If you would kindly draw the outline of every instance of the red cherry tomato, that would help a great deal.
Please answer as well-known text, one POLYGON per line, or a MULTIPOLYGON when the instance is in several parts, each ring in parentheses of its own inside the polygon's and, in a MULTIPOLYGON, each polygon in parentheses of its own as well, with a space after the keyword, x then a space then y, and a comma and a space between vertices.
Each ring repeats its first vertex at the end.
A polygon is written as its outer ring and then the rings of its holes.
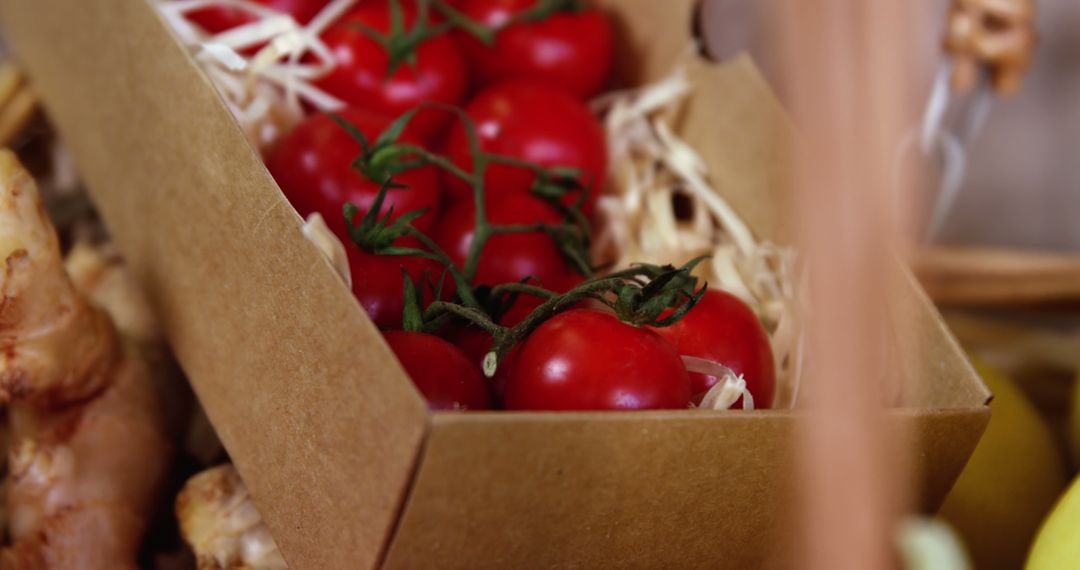
MULTIPOLYGON (((737 374, 742 374, 753 397, 756 408, 769 408, 772 401, 776 382, 772 348, 769 338, 756 314, 740 299, 725 291, 710 289, 697 304, 680 320, 671 326, 654 329, 673 346, 678 354, 710 360, 728 367, 737 374)), ((696 402, 721 379, 715 376, 692 372, 690 376, 692 393, 696 402)))
MULTIPOLYGON (((581 173, 580 183, 590 190, 585 210, 588 215, 603 187, 607 161, 604 136, 601 126, 585 106, 558 88, 526 81, 513 81, 495 85, 478 94, 465 108, 467 114, 475 124, 480 146, 483 151, 530 161, 544 167, 569 167, 579 169, 581 173)), ((499 164, 488 166, 485 178, 486 198, 491 198, 528 193, 536 175, 527 169, 499 164)), ((467 171, 472 170, 472 159, 465 131, 460 122, 455 122, 448 133, 444 153, 458 166, 467 171)), ((471 199, 472 191, 468 184, 444 172, 445 188, 452 200, 461 201, 471 199)), ((573 194, 567 197, 571 203, 580 196, 573 194)))
MULTIPOLYGON (((476 326, 464 322, 450 326, 443 336, 460 348, 473 362, 482 367, 483 360, 487 353, 491 350, 493 339, 491 334, 476 326)), ((541 300, 523 295, 518 300, 498 321, 502 326, 509 327, 516 326, 537 307, 541 304, 541 300)), ((504 366, 500 365, 499 370, 503 370, 504 366)))
MULTIPOLYGON (((559 248, 546 232, 535 232, 498 235, 489 238, 481 255, 475 279, 476 284, 494 285, 519 281, 527 277, 536 277, 544 287, 558 291, 564 291, 581 280, 563 256, 559 248)), ((443 213, 435 232, 435 240, 459 267, 464 267, 475 230, 475 206, 469 202, 461 202, 443 213)), ((539 222, 554 224, 562 223, 561 216, 548 205, 530 196, 510 196, 489 206, 487 212, 489 220, 496 224, 525 224, 539 222)))
POLYGON ((505 408, 506 386, 512 369, 520 350, 520 344, 515 346, 506 354, 498 365, 494 375, 489 380, 490 389, 501 406, 505 408))
POLYGON ((625 324, 612 314, 585 309, 573 309, 552 318, 541 325, 520 345, 506 384, 506 408, 520 410, 591 410, 672 409, 687 408, 690 403, 690 385, 686 369, 678 355, 666 341, 650 329, 625 324))
MULTIPOLYGON (((512 24, 497 34, 493 45, 486 45, 461 31, 456 36, 477 81, 482 86, 502 80, 524 78, 548 83, 564 89, 578 99, 587 99, 598 94, 604 87, 611 73, 614 51, 612 29, 607 17, 597 9, 587 9, 577 12, 557 12, 543 21, 512 24)), ((467 0, 462 7, 463 14, 487 26, 501 26, 512 17, 533 7, 537 0, 467 0)))
MULTIPOLYGON (((405 62, 388 77, 389 57, 384 47, 364 32, 363 26, 384 34, 390 30, 391 14, 387 1, 363 4, 348 14, 323 34, 323 39, 333 54, 337 67, 329 74, 315 83, 318 87, 352 105, 395 117, 423 102, 439 102, 457 106, 463 99, 467 85, 465 65, 456 45, 448 36, 442 35, 431 38, 415 49, 415 63, 405 62)), ((453 116, 448 113, 428 109, 419 113, 410 124, 426 136, 437 136, 453 116)), ((412 26, 416 16, 411 4, 402 3, 406 26, 412 26)))
MULTIPOLYGON (((268 168, 294 207, 305 217, 312 212, 319 212, 326 220, 330 228, 344 241, 348 241, 342 206, 349 201, 358 207, 361 215, 369 210, 380 187, 350 166, 360 151, 360 145, 327 114, 315 114, 299 123, 275 147, 268 158, 268 168)), ((432 211, 415 220, 412 224, 422 231, 430 231, 435 223, 441 193, 435 167, 425 167, 398 174, 394 180, 406 187, 389 190, 382 209, 383 214, 393 205, 395 217, 408 212, 426 208, 432 211)), ((381 116, 354 109, 347 109, 338 114, 373 141, 391 121, 381 116)), ((406 131, 401 140, 418 144, 416 138, 406 131)))
POLYGON ((491 408, 491 401, 487 386, 479 369, 458 349, 448 342, 436 336, 415 332, 395 331, 384 333, 384 337, 418 389, 428 401, 429 408, 435 410, 482 410, 491 408))
MULTIPOLYGON (((448 338, 466 354, 470 360, 482 369, 484 359, 492 347, 493 339, 489 333, 477 327, 462 324, 453 328, 448 338)), ((487 380, 496 402, 502 402, 505 395, 505 388, 508 377, 518 350, 516 345, 504 356, 492 378, 487 380)), ((517 325, 542 303, 541 299, 522 295, 498 321, 503 326, 512 327, 517 325)))
MULTIPOLYGON (((366 253, 351 243, 346 243, 352 280, 353 293, 371 319, 380 329, 387 330, 400 329, 402 325, 404 280, 401 269, 406 270, 419 292, 423 295, 425 305, 433 300, 433 288, 429 284, 437 283, 443 271, 437 263, 423 258, 400 256, 388 256, 366 253)), ((409 240, 402 240, 399 245, 417 247, 415 243, 409 240)))
MULTIPOLYGON (((492 347, 492 339, 491 335, 476 327, 462 327, 452 340, 453 344, 461 349, 473 363, 482 368, 484 359, 492 347)), ((515 345, 499 364, 494 376, 487 380, 490 391, 493 395, 496 402, 501 402, 505 395, 505 387, 509 373, 518 350, 515 345)))
MULTIPOLYGON (((251 22, 256 19, 250 12, 233 6, 222 5, 204 8, 190 12, 188 18, 209 33, 214 34, 251 22)), ((307 24, 323 8, 328 4, 330 0, 250 0, 256 3, 285 14, 290 14, 300 25, 307 24)))

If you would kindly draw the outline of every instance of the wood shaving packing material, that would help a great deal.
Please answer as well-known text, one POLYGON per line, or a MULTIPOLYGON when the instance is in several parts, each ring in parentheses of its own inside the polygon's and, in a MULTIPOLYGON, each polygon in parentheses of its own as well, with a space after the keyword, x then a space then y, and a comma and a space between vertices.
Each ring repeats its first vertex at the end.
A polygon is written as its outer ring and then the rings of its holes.
MULTIPOLYGON (((603 113, 613 177, 612 191, 598 199, 599 231, 593 246, 596 258, 613 260, 615 270, 636 262, 668 263, 685 261, 701 255, 711 256, 694 271, 711 285, 730 292, 748 303, 762 320, 770 334, 778 372, 777 407, 792 407, 796 398, 802 358, 802 339, 796 315, 795 255, 792 249, 757 239, 749 227, 717 190, 710 185, 707 167, 696 151, 678 137, 670 125, 685 98, 693 93, 693 86, 684 64, 679 66, 668 77, 654 84, 604 95, 593 102, 593 109, 603 113)), ((712 407, 718 402, 734 403, 734 398, 710 399, 712 407)))
POLYGON ((312 82, 332 71, 334 64, 332 54, 319 35, 356 4, 357 0, 333 0, 306 25, 301 26, 291 17, 247 0, 159 0, 156 5, 162 16, 186 46, 219 91, 251 143, 264 152, 285 132, 304 116, 303 105, 307 104, 321 111, 337 111, 345 106, 343 102, 315 86, 312 82), (189 13, 213 5, 223 5, 243 10, 255 17, 254 21, 217 34, 208 34, 188 19, 189 13), (250 56, 245 52, 255 48, 259 50, 250 56))

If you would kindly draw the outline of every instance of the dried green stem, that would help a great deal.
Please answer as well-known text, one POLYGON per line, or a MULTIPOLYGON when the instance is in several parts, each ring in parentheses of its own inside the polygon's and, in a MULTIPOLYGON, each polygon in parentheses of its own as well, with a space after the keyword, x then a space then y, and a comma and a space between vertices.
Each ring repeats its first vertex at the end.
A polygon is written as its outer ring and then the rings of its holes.
POLYGON ((584 8, 581 0, 539 0, 530 8, 517 13, 498 25, 488 26, 471 19, 442 0, 430 0, 431 6, 444 17, 444 19, 454 27, 463 30, 485 45, 493 45, 497 34, 504 29, 517 24, 541 21, 560 11, 578 11, 584 8))
POLYGON ((548 299, 559 295, 558 294, 542 287, 523 283, 505 283, 493 287, 491 291, 491 296, 497 298, 510 293, 517 293, 530 295, 542 299, 548 299))

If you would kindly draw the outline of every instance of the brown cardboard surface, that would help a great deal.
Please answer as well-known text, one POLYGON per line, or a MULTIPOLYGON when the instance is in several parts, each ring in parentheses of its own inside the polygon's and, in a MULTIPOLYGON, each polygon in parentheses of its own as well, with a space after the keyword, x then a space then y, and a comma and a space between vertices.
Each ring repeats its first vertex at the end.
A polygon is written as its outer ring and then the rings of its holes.
MULTIPOLYGON (((0 23, 27 67, 123 251, 146 286, 181 361, 289 562, 296 568, 358 568, 378 566, 382 553, 394 568, 591 566, 610 567, 750 566, 781 550, 792 498, 790 436, 798 417, 794 412, 715 413, 697 412, 558 414, 426 414, 423 403, 349 293, 300 232, 298 220, 208 83, 143 0, 0 0, 0 23)), ((699 92, 687 110, 682 134, 702 152, 720 189, 761 235, 784 240, 788 121, 748 58, 724 64, 695 63, 699 92)), ((924 297, 906 280, 901 310, 916 317, 898 334, 900 349, 912 362, 902 375, 918 387, 893 416, 918 442, 917 466, 924 505, 936 506, 963 466, 988 419, 987 394, 924 297)), ((630 78, 657 78, 688 44, 694 0, 604 0, 616 14, 630 78)))
MULTIPOLYGON (((795 412, 778 411, 749 413, 521 414, 436 414, 421 469, 386 564, 388 568, 757 568, 776 560, 786 560, 791 515, 796 501, 791 434, 800 420, 795 412)), ((963 467, 989 416, 988 408, 968 410, 896 410, 890 414, 894 427, 914 436, 920 451, 915 458, 916 479, 922 483, 918 501, 926 508, 935 510, 963 467)))
POLYGON ((426 407, 369 321, 321 255, 300 235, 300 219, 288 204, 208 83, 144 0, 6 0, 0 3, 0 14, 8 39, 30 74, 118 244, 154 303, 176 354, 289 561, 299 568, 358 568, 375 566, 394 521, 425 430, 426 407))
POLYGON ((690 40, 692 36, 698 0, 591 0, 590 3, 598 6, 615 15, 613 19, 619 47, 616 52, 615 71, 616 81, 621 84, 634 85, 657 80, 670 72, 672 62, 679 58, 685 51, 692 48, 690 40))
POLYGON ((743 55, 722 64, 695 58, 688 69, 696 91, 688 103, 680 124, 680 133, 690 145, 696 149, 708 165, 712 182, 751 227, 759 238, 787 244, 791 237, 789 188, 791 160, 789 146, 792 127, 779 102, 749 56, 743 55))
POLYGON ((956 340, 945 324, 940 314, 917 284, 915 277, 906 269, 902 271, 904 287, 899 290, 900 297, 897 301, 895 310, 904 312, 907 317, 894 319, 900 328, 896 335, 899 352, 907 366, 904 372, 908 383, 904 404, 910 406, 937 409, 976 409, 989 403, 992 395, 975 371, 956 340))
POLYGON ((644 412, 631 414, 436 414, 422 466, 396 539, 387 559, 387 568, 650 568, 709 567, 720 561, 734 568, 754 568, 767 554, 759 547, 781 543, 783 516, 794 498, 792 461, 785 447, 794 423, 788 413, 729 414, 715 413, 644 412))

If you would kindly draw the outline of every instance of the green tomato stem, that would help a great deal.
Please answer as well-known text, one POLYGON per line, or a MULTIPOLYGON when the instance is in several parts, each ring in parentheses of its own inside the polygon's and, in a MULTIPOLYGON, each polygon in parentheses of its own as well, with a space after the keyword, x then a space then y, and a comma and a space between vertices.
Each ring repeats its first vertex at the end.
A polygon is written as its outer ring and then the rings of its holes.
POLYGON ((492 288, 491 295, 497 298, 508 293, 517 293, 526 294, 543 299, 550 299, 559 295, 554 292, 541 287, 524 283, 505 283, 492 288))

